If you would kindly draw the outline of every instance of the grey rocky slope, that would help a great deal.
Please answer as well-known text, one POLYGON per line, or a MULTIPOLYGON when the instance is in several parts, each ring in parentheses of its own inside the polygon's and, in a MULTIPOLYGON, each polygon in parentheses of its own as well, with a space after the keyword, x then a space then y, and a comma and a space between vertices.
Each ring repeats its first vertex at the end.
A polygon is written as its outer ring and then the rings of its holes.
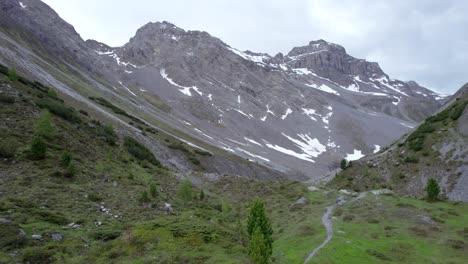
POLYGON ((93 40, 85 41, 51 9, 40 1, 27 0, 21 1, 1 0, 0 22, 4 31, 0 35, 0 61, 49 82, 60 82, 67 93, 89 96, 101 95, 151 124, 163 124, 198 140, 288 174, 298 179, 317 178, 335 167, 343 157, 354 158, 371 153, 395 140, 441 106, 441 96, 415 83, 393 80, 381 70, 378 64, 355 58, 347 54, 343 47, 322 40, 314 41, 303 47, 295 47, 287 54, 271 55, 237 50, 205 32, 184 30, 167 22, 149 23, 138 30, 135 36, 123 47, 111 47, 93 40), (86 88, 67 85, 57 75, 73 75, 85 80, 86 88), (67 70, 63 71, 57 64, 64 65, 67 70))
POLYGON ((451 200, 468 202, 468 107, 468 83, 455 93, 438 113, 428 118, 415 129, 397 141, 388 148, 376 154, 373 154, 353 163, 352 167, 340 173, 330 184, 339 188, 362 190, 378 187, 392 188, 397 193, 420 198, 425 196, 425 189, 428 178, 433 178, 438 181, 443 195, 451 200))

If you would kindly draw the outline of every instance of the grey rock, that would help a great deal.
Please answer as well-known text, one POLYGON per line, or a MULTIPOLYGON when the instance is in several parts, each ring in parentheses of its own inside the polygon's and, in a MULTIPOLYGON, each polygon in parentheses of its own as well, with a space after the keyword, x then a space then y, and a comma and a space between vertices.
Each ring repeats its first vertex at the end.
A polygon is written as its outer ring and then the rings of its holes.
POLYGON ((164 213, 173 214, 176 212, 173 209, 171 204, 167 203, 165 203, 164 206, 163 206, 159 208, 160 210, 166 212, 164 213))
POLYGON ((0 223, 6 224, 10 224, 13 222, 5 218, 0 218, 0 223))
POLYGON ((295 203, 297 205, 303 205, 309 202, 309 200, 307 198, 303 197, 299 198, 295 203))
POLYGON ((55 232, 56 233, 52 233, 51 236, 52 240, 55 241, 62 241, 63 239, 63 235, 61 233, 55 232))
POLYGON ((42 235, 37 234, 33 234, 31 237, 32 239, 37 240, 41 240, 42 239, 42 235))

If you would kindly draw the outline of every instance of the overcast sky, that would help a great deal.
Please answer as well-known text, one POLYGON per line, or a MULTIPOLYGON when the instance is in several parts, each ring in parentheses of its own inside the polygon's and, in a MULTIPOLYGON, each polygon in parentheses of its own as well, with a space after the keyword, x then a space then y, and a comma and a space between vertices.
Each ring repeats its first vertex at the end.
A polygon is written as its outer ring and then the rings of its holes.
POLYGON ((468 80, 468 1, 463 0, 268 0, 133 0, 43 0, 58 12, 60 16, 73 25, 84 39, 94 39, 112 46, 120 46, 127 42, 134 34, 138 28, 150 21, 168 21, 184 29, 207 31, 237 49, 268 53, 274 55, 278 52, 287 53, 292 47, 305 45, 311 40, 322 39, 342 45, 351 56, 378 62, 384 71, 392 78, 404 80, 414 80, 427 87, 442 93, 453 93, 468 80))

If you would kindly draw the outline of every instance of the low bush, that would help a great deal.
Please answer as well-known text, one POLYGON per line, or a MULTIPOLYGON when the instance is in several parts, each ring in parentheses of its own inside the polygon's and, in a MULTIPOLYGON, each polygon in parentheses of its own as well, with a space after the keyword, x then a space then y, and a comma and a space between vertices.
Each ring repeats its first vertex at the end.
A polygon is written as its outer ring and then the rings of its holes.
POLYGON ((204 156, 211 156, 213 155, 209 152, 197 149, 195 149, 194 152, 199 155, 204 156))
POLYGON ((94 193, 90 193, 89 195, 88 193, 88 199, 93 202, 99 202, 103 200, 103 198, 98 194, 94 193))
POLYGON ((72 155, 68 152, 64 152, 62 155, 61 160, 62 165, 65 167, 66 167, 71 163, 72 159, 72 155))
POLYGON ((127 112, 111 103, 105 99, 101 97, 89 97, 89 98, 97 103, 106 107, 112 110, 114 113, 127 117, 133 121, 140 124, 146 125, 143 121, 127 113, 127 112))
POLYGON ((138 202, 139 201, 141 203, 147 203, 151 201, 147 191, 143 191, 140 195, 138 202))
POLYGON ((15 97, 8 95, 4 94, 0 94, 0 103, 7 104, 14 104, 15 102, 15 97))
POLYGON ((158 167, 162 167, 161 163, 156 159, 151 151, 150 151, 144 146, 134 139, 130 137, 125 137, 124 140, 124 145, 127 150, 130 154, 136 158, 141 161, 145 161, 145 160, 158 167))
POLYGON ((46 152, 47 147, 45 142, 44 139, 38 136, 35 136, 31 144, 30 153, 30 157, 35 160, 39 160, 45 158, 46 152))
POLYGON ((35 217, 39 220, 46 222, 47 222, 58 225, 64 225, 68 223, 68 219, 62 215, 51 211, 45 210, 33 209, 29 212, 35 217))
POLYGON ((459 118, 463 113, 467 104, 468 104, 468 100, 465 101, 459 104, 452 109, 450 113, 450 118, 455 121, 459 119, 459 118))
POLYGON ((97 131, 98 135, 104 138, 104 141, 110 145, 115 145, 115 144, 117 140, 117 136, 111 124, 108 124, 104 126, 98 126, 97 131))
POLYGON ((0 64, 0 74, 7 75, 8 75, 8 67, 4 66, 5 65, 0 64))
POLYGON ((66 177, 71 178, 76 174, 76 166, 74 162, 70 162, 66 168, 65 175, 66 177))
POLYGON ((183 144, 185 143, 179 142, 175 143, 171 143, 170 145, 167 146, 171 149, 179 150, 187 153, 189 152, 189 149, 183 144))
POLYGON ((10 158, 14 157, 15 154, 17 149, 17 145, 16 142, 6 141, 1 141, 0 144, 0 157, 3 158, 10 158))
POLYGON ((81 123, 81 120, 76 111, 72 108, 66 107, 63 103, 56 101, 55 101, 48 99, 42 99, 38 101, 37 100, 36 105, 41 108, 48 109, 51 113, 60 117, 70 122, 75 123, 81 123))
POLYGON ((407 163, 417 163, 419 162, 419 158, 417 156, 411 155, 409 155, 405 157, 404 162, 407 163))
POLYGON ((23 259, 24 263, 52 263, 53 261, 53 257, 54 253, 50 250, 46 248, 40 247, 29 247, 24 250, 23 255, 23 259))
POLYGON ((113 240, 117 238, 121 235, 121 231, 108 228, 109 229, 102 229, 95 231, 91 233, 91 237, 97 240, 106 241, 108 241, 113 240))

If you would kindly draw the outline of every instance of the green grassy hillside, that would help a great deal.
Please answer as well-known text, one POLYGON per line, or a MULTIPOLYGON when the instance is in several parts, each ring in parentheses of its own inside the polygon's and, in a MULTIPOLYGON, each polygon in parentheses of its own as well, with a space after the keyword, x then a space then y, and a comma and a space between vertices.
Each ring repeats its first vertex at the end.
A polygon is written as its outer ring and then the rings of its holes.
MULTIPOLYGON (((246 223, 249 207, 257 197, 265 200, 268 214, 272 222, 274 243, 271 263, 302 263, 309 253, 325 240, 326 232, 321 222, 326 207, 336 203, 337 191, 321 189, 309 192, 304 184, 290 181, 262 182, 233 176, 205 173, 201 170, 185 173, 178 173, 163 166, 165 160, 159 160, 143 145, 104 119, 75 102, 64 102, 62 96, 50 88, 23 78, 13 78, 3 69, 0 74, 0 220, 0 263, 251 263, 247 253, 246 223), (192 191, 190 200, 181 199, 178 188, 183 178, 191 181, 192 191), (45 156, 37 155, 37 147, 30 149, 39 133, 45 144, 45 156), (38 120, 48 119, 46 109, 50 112, 51 128, 46 125, 37 125, 38 120), (166 210, 169 203, 173 211, 166 210)), ((366 198, 338 207, 333 214, 334 238, 312 259, 311 263, 460 263, 468 258, 467 238, 468 208, 466 204, 442 202, 433 203, 390 195, 380 196, 369 194, 366 198)), ((160 134, 155 140, 187 155, 202 159, 206 154, 197 152, 173 138, 160 134)))
POLYGON ((428 118, 413 131, 398 141, 374 155, 369 156, 357 161, 340 173, 330 182, 329 187, 359 191, 382 188, 388 188, 400 194, 420 198, 425 196, 425 184, 428 178, 433 178, 438 181, 445 195, 456 192, 454 189, 458 179, 463 173, 463 166, 468 165, 468 135, 462 132, 460 127, 466 120, 468 113, 465 109, 468 102, 468 94, 464 94, 438 113, 428 118))

